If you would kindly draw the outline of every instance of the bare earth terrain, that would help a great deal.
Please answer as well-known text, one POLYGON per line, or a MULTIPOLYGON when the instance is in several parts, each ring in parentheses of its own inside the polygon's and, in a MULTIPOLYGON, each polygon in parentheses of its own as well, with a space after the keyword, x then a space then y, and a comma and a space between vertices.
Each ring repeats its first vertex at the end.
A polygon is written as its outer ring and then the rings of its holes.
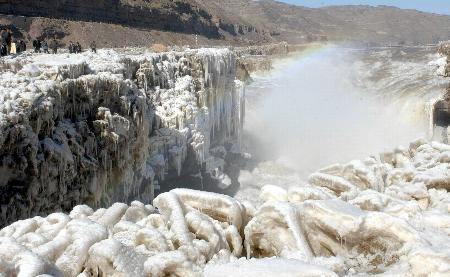
POLYGON ((99 46, 109 47, 138 46, 147 46, 156 43, 172 45, 243 45, 269 43, 283 41, 294 44, 316 41, 342 41, 354 43, 389 44, 434 44, 450 37, 450 16, 426 13, 413 10, 404 10, 392 7, 350 6, 331 7, 316 9, 294 6, 270 0, 257 1, 243 0, 211 1, 189 0, 169 1, 165 0, 149 1, 140 0, 66 1, 52 0, 48 1, 0 0, 1 25, 14 27, 15 35, 30 40, 35 37, 46 38, 55 37, 61 40, 64 44, 71 40, 87 44, 92 40, 97 39, 99 46))

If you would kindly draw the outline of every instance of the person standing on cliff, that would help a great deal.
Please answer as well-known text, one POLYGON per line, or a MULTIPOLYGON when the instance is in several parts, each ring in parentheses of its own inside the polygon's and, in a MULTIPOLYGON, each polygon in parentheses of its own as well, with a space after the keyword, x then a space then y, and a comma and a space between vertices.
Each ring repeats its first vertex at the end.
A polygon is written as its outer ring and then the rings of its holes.
POLYGON ((27 48, 26 43, 25 44, 24 40, 21 39, 19 42, 21 52, 25 52, 27 48))
POLYGON ((33 46, 35 53, 40 53, 41 43, 39 39, 35 39, 34 41, 33 39, 33 46))
POLYGON ((26 50, 26 45, 23 39, 20 39, 17 43, 18 47, 20 50, 20 52, 25 52, 26 50))
POLYGON ((76 53, 81 53, 82 51, 82 50, 81 46, 79 42, 77 42, 76 45, 76 51, 77 49, 76 53))
POLYGON ((0 37, 1 41, 1 45, 0 46, 2 47, 1 51, 1 55, 4 56, 5 56, 3 52, 5 48, 7 53, 7 30, 3 28, 4 29, 1 29, 0 37))
POLYGON ((6 42, 2 42, 1 46, 0 47, 0 56, 6 56, 7 54, 7 46, 6 42))
POLYGON ((44 53, 45 53, 49 54, 48 45, 46 41, 44 40, 41 45, 44 53))
POLYGON ((92 41, 90 47, 92 52, 95 53, 96 53, 96 42, 94 41, 92 41))
POLYGON ((7 52, 6 39, 6 29, 1 29, 0 36, 0 55, 2 56, 6 56, 7 52))
POLYGON ((1 40, 2 44, 4 41, 6 44, 6 29, 2 28, 0 32, 0 37, 2 41, 1 40))
POLYGON ((50 42, 50 47, 52 50, 52 52, 53 54, 57 54, 58 46, 58 44, 55 38, 50 42))
POLYGON ((69 44, 69 53, 74 53, 74 45, 72 41, 70 41, 69 44))
POLYGON ((7 51, 8 55, 9 54, 11 53, 12 39, 12 32, 10 28, 8 28, 6 34, 7 51))
POLYGON ((20 40, 15 40, 14 43, 15 47, 12 48, 15 48, 15 53, 17 54, 21 54, 19 53, 23 52, 21 45, 21 40, 19 39, 20 40))

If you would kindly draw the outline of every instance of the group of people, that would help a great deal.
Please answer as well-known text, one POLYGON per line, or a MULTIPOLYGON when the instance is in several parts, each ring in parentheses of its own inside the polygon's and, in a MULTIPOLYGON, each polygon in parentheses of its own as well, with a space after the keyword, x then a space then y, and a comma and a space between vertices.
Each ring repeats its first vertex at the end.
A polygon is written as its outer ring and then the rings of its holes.
POLYGON ((13 42, 13 37, 11 29, 7 28, 2 28, 0 31, 0 56, 6 56, 12 53, 20 53, 24 51, 26 51, 26 43, 22 40, 20 39, 13 42))
MULTIPOLYGON (((70 40, 69 47, 69 53, 80 53, 82 52, 82 48, 79 42, 74 43, 71 41, 70 40)), ((97 49, 95 40, 94 42, 93 40, 90 45, 91 51, 94 53, 96 53, 97 49)))
POLYGON ((34 39, 32 43, 33 43, 33 46, 35 53, 45 53, 50 54, 49 49, 51 49, 53 54, 57 54, 58 48, 58 43, 54 38, 51 42, 50 40, 50 44, 45 40, 34 39))
MULTIPOLYGON (((35 53, 46 53, 50 54, 49 49, 51 49, 53 54, 57 54, 58 52, 59 47, 59 43, 54 39, 49 42, 48 44, 46 40, 42 40, 36 39, 34 40, 33 41, 33 46, 35 53)), ((80 53, 82 52, 82 48, 80 43, 78 42, 75 43, 71 41, 70 42, 68 47, 69 53, 80 53)), ((96 43, 97 42, 93 41, 90 46, 92 52, 96 53, 96 43)))
POLYGON ((71 41, 70 40, 69 47, 69 53, 80 53, 82 52, 82 48, 79 42, 74 43, 71 41))
MULTIPOLYGON (((6 56, 12 54, 17 54, 26 51, 27 46, 24 40, 20 39, 13 41, 13 33, 10 28, 0 28, 0 56, 6 56)), ((50 49, 53 54, 57 54, 60 45, 58 41, 54 38, 48 42, 44 39, 42 40, 37 38, 32 41, 32 45, 35 53, 45 53, 50 54, 50 49)), ((74 43, 71 40, 68 47, 69 53, 81 53, 83 49, 82 48, 79 42, 74 43)), ((92 52, 97 53, 96 41, 91 41, 90 48, 92 52)))

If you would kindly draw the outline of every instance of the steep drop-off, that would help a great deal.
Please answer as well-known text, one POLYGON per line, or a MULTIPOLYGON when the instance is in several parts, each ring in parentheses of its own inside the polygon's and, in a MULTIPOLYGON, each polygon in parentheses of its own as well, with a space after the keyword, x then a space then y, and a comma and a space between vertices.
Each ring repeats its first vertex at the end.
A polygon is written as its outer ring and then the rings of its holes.
POLYGON ((244 114, 243 89, 235 81, 235 56, 231 51, 202 49, 176 53, 154 54, 139 50, 120 53, 109 50, 101 50, 99 54, 69 55, 65 54, 52 56, 28 54, 2 61, 0 84, 1 90, 0 125, 1 129, 0 146, 0 163, 2 175, 0 186, 0 221, 2 225, 19 219, 60 210, 67 211, 77 204, 84 203, 97 207, 120 201, 130 201, 136 199, 151 201, 156 186, 166 179, 195 175, 199 178, 212 170, 217 175, 224 166, 224 160, 210 155, 210 147, 218 147, 223 158, 225 150, 221 145, 227 142, 236 142, 239 137, 244 114))

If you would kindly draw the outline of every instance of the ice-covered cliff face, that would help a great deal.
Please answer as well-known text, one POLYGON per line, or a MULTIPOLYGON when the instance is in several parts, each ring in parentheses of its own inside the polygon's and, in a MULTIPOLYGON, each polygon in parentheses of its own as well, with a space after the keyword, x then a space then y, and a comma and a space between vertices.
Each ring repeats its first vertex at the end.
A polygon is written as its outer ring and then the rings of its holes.
POLYGON ((259 196, 262 204, 255 206, 248 202, 242 202, 228 196, 207 192, 179 189, 159 195, 153 202, 153 206, 136 201, 129 205, 117 203, 106 209, 94 210, 85 205, 77 206, 68 214, 54 213, 46 217, 36 217, 16 222, 0 231, 0 276, 36 276, 43 274, 58 276, 227 276, 359 276, 447 276, 450 272, 450 145, 417 140, 408 147, 381 154, 379 158, 374 157, 330 166, 311 175, 308 183, 294 185, 287 189, 275 186, 264 186, 259 196))
POLYGON ((143 200, 147 202, 153 199, 154 187, 165 179, 215 170, 218 165, 223 167, 223 160, 210 155, 210 148, 238 140, 242 126, 244 110, 243 88, 235 82, 235 57, 232 51, 205 49, 156 54, 137 49, 124 51, 100 50, 98 54, 85 53, 78 55, 61 54, 55 55, 26 54, 13 58, 6 58, 1 62, 0 89, 0 169, 2 177, 0 183, 0 225, 34 215, 62 210, 68 211, 77 204, 82 203, 97 207, 119 201, 143 200))

